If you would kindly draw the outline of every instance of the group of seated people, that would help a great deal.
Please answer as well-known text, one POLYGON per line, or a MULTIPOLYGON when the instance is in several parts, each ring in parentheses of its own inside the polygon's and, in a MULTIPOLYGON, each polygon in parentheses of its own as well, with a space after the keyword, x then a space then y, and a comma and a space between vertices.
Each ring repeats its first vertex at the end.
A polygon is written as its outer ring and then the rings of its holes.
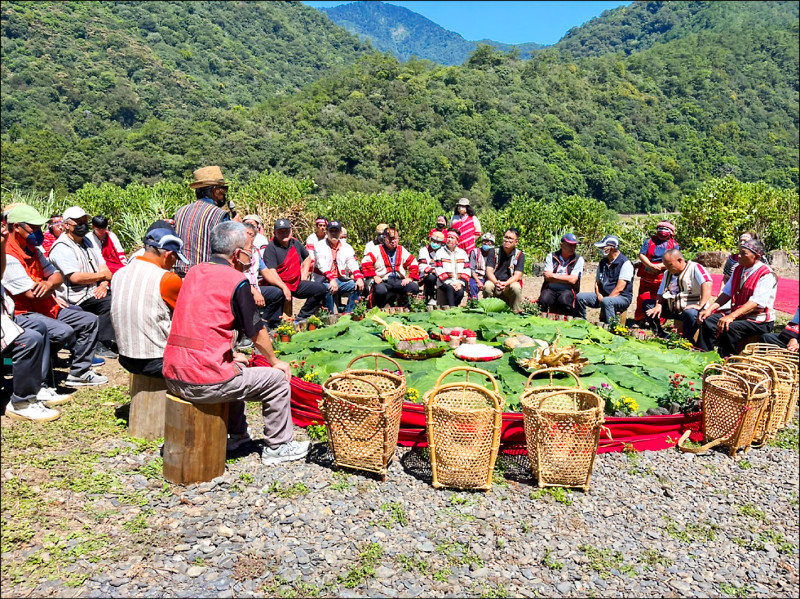
MULTIPOLYGON (((193 403, 231 401, 228 448, 233 450, 250 441, 243 401, 261 401, 264 431, 263 464, 274 464, 304 457, 309 444, 293 441, 290 411, 290 366, 276 357, 269 332, 294 298, 307 299, 297 318, 311 317, 323 302, 332 312, 343 294, 349 296, 342 312, 352 311, 359 297, 380 308, 394 302, 404 307, 419 290, 428 302, 456 307, 468 296, 501 297, 516 313, 521 311, 525 258, 516 229, 508 227, 498 248, 491 232, 475 232, 476 220, 459 200, 461 227, 441 216, 417 255, 401 245, 397 228, 381 224, 359 261, 340 221, 319 218, 305 245, 294 236, 291 221, 278 218, 269 240, 259 215, 237 216, 223 210, 228 186, 217 166, 195 170, 196 201, 180 208, 174 220, 157 220, 146 232, 143 249, 127 259, 104 219, 93 219, 94 231, 89 233, 89 216, 78 206, 71 207, 50 224, 50 241, 42 228, 48 221, 31 206, 19 205, 5 212, 2 233, 3 353, 13 361, 13 392, 5 414, 21 420, 48 421, 59 417, 56 407, 70 400, 48 385, 52 355, 63 347, 70 351, 68 386, 98 385, 108 380, 91 368, 102 361, 102 352, 118 356, 121 365, 135 375, 163 377, 170 392, 193 403), (248 338, 269 366, 259 366, 235 348, 248 338), (466 229, 473 247, 462 247, 466 229)), ((664 274, 642 307, 655 330, 662 333, 663 318, 681 318, 685 334, 700 350, 715 347, 726 357, 744 337, 759 333, 764 340, 797 349, 798 313, 780 336, 773 335, 776 276, 762 260, 765 246, 755 238, 740 240, 737 262, 720 296, 712 300, 710 275, 660 236, 658 257, 645 243, 648 267, 664 274)), ((579 293, 585 260, 576 253, 578 239, 571 232, 562 237, 559 250, 547 256, 539 302, 544 311, 558 308, 583 318, 587 307, 598 307, 606 322, 627 309, 632 300, 634 265, 620 251, 620 239, 610 234, 593 245, 603 250, 592 292, 579 293)))

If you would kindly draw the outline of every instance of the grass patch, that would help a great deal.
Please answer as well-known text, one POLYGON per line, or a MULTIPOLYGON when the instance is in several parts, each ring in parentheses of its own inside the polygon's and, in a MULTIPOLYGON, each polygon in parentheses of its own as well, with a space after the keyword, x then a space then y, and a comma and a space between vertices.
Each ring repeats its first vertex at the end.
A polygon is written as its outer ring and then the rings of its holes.
POLYGON ((303 483, 295 483, 284 488, 279 481, 275 481, 264 490, 269 493, 274 493, 279 497, 289 499, 300 496, 307 495, 311 490, 303 483))
POLYGON ((447 541, 442 541, 436 546, 436 551, 445 558, 450 566, 470 565, 474 564, 478 567, 483 566, 483 561, 476 555, 472 551, 468 544, 459 542, 447 541))
POLYGON ((316 423, 312 423, 312 424, 306 427, 306 431, 310 439, 315 441, 322 442, 328 442, 328 433, 326 425, 316 423))
POLYGON ((343 583, 346 588, 355 588, 364 583, 366 579, 374 576, 375 572, 375 567, 379 562, 383 556, 383 547, 378 543, 368 543, 359 555, 358 563, 351 568, 346 574, 339 576, 339 582, 343 583))
POLYGON ((747 503, 742 505, 738 507, 739 514, 744 516, 751 517, 759 521, 768 522, 768 519, 764 511, 761 510, 752 504, 751 503, 747 503))
POLYGON ((665 529, 666 533, 674 538, 685 543, 689 544, 696 541, 712 541, 716 540, 716 535, 717 525, 706 521, 699 523, 691 522, 687 522, 682 530, 676 521, 670 517, 664 517, 667 523, 665 529))
POLYGON ((340 470, 334 472, 334 478, 337 480, 330 487, 332 490, 341 491, 343 492, 350 489, 352 485, 348 480, 349 475, 347 472, 340 470))
POLYGON ((797 453, 800 439, 800 428, 793 426, 780 430, 775 437, 767 442, 767 445, 783 449, 791 450, 797 453))
POLYGON ((670 559, 663 556, 659 550, 651 548, 643 552, 638 556, 637 561, 643 565, 651 569, 655 569, 656 565, 660 565, 666 568, 670 567, 674 562, 670 559))
POLYGON ((571 494, 571 490, 561 487, 543 487, 545 488, 536 489, 530 492, 529 497, 532 500, 538 500, 545 496, 549 496, 555 501, 568 506, 572 505, 571 494))
POLYGON ((545 547, 545 552, 542 558, 541 563, 546 567, 550 569, 559 571, 564 568, 564 564, 556 560, 551 556, 553 552, 551 548, 545 547))
POLYGON ((382 512, 387 512, 388 524, 388 528, 391 528, 395 523, 404 526, 408 524, 408 519, 404 509, 400 502, 392 502, 388 503, 384 503, 381 507, 382 512))
POLYGON ((263 586, 264 595, 268 597, 277 597, 285 599, 291 599, 303 597, 312 597, 329 596, 334 593, 328 592, 315 585, 299 580, 291 582, 277 575, 271 583, 267 584, 263 586))
POLYGON ((611 574, 612 569, 618 570, 621 574, 625 574, 631 577, 635 577, 636 573, 633 565, 624 562, 624 558, 621 552, 608 549, 600 549, 587 544, 579 545, 579 549, 585 553, 589 560, 589 566, 592 571, 597 572, 601 578, 608 578, 611 574))
POLYGON ((429 565, 427 561, 415 555, 406 555, 405 554, 397 556, 397 561, 406 572, 414 572, 422 574, 428 573, 429 565))
POLYGON ((753 590, 749 585, 745 585, 742 587, 737 587, 734 585, 726 582, 720 583, 720 590, 723 594, 734 597, 745 598, 752 596, 753 590))

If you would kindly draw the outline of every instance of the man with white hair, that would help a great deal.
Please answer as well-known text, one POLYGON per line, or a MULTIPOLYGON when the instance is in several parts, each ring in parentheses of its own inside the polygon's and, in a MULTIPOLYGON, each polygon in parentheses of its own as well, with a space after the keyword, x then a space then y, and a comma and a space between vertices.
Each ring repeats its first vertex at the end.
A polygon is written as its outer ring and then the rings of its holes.
POLYGON ((698 321, 702 324, 697 345, 701 350, 710 351, 716 345, 721 357, 725 358, 736 353, 737 344, 748 336, 763 335, 772 331, 775 319, 774 306, 777 288, 777 277, 769 266, 762 261, 765 251, 763 243, 756 238, 740 243, 738 264, 733 273, 714 303, 699 314, 698 321), (729 309, 721 310, 729 302, 729 309))
POLYGON ((163 374, 169 391, 191 403, 205 403, 232 402, 229 419, 229 450, 249 440, 243 401, 259 401, 262 405, 265 447, 262 454, 262 463, 266 465, 303 458, 308 453, 309 442, 294 442, 290 408, 290 366, 275 356, 267 328, 259 315, 244 272, 253 260, 253 252, 246 250, 247 238, 244 225, 233 220, 218 224, 212 231, 209 242, 212 259, 192 267, 187 274, 177 301, 164 355, 163 374), (250 338, 271 367, 248 367, 248 356, 232 350, 239 332, 250 338))

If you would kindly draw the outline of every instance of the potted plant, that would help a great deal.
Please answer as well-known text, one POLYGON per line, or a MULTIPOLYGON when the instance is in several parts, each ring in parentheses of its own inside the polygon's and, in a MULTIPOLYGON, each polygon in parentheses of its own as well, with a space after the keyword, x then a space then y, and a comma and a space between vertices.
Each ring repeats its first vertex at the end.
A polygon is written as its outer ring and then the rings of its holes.
POLYGON ((310 316, 307 321, 307 330, 312 331, 323 326, 323 323, 321 319, 315 316, 310 316))
POLYGON ((293 325, 288 323, 284 323, 277 327, 276 332, 282 342, 289 342, 296 331, 293 325))
POLYGON ((360 299, 356 301, 352 314, 352 321, 358 321, 363 320, 368 310, 366 300, 360 299))

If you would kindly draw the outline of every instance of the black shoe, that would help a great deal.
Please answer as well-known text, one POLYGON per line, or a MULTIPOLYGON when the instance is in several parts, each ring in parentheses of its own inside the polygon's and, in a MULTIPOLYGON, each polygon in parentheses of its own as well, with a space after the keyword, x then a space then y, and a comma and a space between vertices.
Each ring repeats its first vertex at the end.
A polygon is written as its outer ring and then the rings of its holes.
POLYGON ((102 344, 98 343, 97 347, 96 345, 95 356, 103 358, 109 358, 114 359, 118 358, 118 354, 109 348, 102 344))

